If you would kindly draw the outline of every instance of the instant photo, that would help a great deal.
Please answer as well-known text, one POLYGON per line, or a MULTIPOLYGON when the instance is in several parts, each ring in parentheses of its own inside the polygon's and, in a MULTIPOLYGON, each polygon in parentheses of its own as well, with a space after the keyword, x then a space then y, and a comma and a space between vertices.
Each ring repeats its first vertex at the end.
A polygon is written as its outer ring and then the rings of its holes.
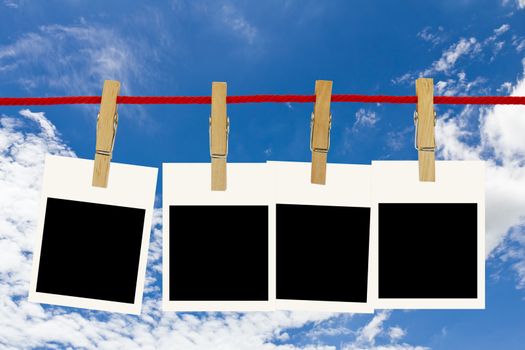
POLYGON ((275 194, 276 230, 276 304, 278 309, 347 312, 372 312, 370 277, 370 166, 360 165, 328 164, 326 186, 315 185, 310 182, 310 163, 284 162, 269 162, 276 186, 275 194))
POLYGON ((228 164, 228 186, 226 191, 210 191, 210 163, 206 164, 163 164, 164 236, 163 306, 166 311, 234 311, 271 310, 275 307, 269 291, 274 280, 270 270, 269 197, 271 192, 266 164, 228 164))
POLYGON ((156 181, 156 169, 111 163, 108 188, 92 187, 93 161, 64 157, 48 156, 46 160, 38 238, 35 250, 29 300, 35 302, 100 310, 139 314, 140 312, 156 181))
POLYGON ((374 203, 372 228, 378 232, 377 256, 378 282, 377 296, 379 308, 484 308, 484 162, 464 162, 436 161, 436 182, 420 182, 418 178, 418 162, 387 162, 373 162, 373 193, 374 203))

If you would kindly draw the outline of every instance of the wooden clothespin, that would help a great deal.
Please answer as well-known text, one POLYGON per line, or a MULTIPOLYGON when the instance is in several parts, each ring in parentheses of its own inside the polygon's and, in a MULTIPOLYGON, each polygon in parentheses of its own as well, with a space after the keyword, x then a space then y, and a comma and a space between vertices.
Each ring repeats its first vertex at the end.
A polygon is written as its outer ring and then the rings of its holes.
POLYGON ((211 191, 225 191, 227 186, 227 181, 226 162, 228 151, 229 123, 226 106, 227 86, 226 82, 212 82, 211 108, 210 125, 209 131, 210 139, 211 173, 211 191))
POLYGON ((103 88, 100 108, 97 121, 96 147, 92 185, 98 187, 106 188, 108 183, 109 171, 118 121, 117 106, 117 99, 120 89, 120 81, 105 80, 103 88))
POLYGON ((418 151, 419 173, 419 177, 420 181, 431 182, 435 182, 435 127, 436 119, 433 100, 434 96, 433 94, 434 86, 432 78, 418 78, 416 81, 416 93, 418 98, 417 107, 414 117, 415 127, 415 146, 418 151))
POLYGON ((331 114, 330 109, 332 90, 332 81, 321 80, 317 80, 315 87, 316 99, 311 120, 311 127, 310 148, 312 152, 311 183, 324 185, 326 182, 326 173, 327 155, 330 145, 331 114))

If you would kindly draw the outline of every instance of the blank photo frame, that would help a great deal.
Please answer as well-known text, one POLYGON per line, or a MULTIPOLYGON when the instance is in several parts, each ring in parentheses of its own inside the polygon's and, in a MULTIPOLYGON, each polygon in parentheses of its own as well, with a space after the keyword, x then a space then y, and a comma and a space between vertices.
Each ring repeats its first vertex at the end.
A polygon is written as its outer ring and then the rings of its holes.
POLYGON ((377 256, 373 259, 377 275, 376 304, 378 308, 405 309, 483 309, 485 304, 485 204, 484 161, 436 161, 436 182, 420 182, 418 176, 418 161, 373 161, 372 166, 372 231, 378 234, 373 251, 377 256))
POLYGON ((46 155, 36 246, 34 250, 32 274, 28 301, 65 306, 134 314, 140 314, 156 185, 157 169, 116 163, 111 163, 109 179, 107 188, 92 187, 94 161, 90 160, 46 155))
POLYGON ((272 208, 276 217, 276 266, 276 279, 275 292, 277 309, 367 313, 373 313, 372 292, 375 288, 370 265, 370 244, 372 239, 370 235, 370 166, 364 165, 328 164, 326 185, 310 184, 311 163, 287 162, 268 162, 275 184, 275 202, 272 208))
POLYGON ((211 191, 211 163, 164 163, 163 168, 163 310, 168 311, 265 311, 274 310, 274 301, 271 295, 274 281, 272 265, 274 258, 274 243, 270 240, 269 229, 273 220, 269 211, 269 207, 272 190, 265 163, 227 163, 228 181, 226 191, 211 191))

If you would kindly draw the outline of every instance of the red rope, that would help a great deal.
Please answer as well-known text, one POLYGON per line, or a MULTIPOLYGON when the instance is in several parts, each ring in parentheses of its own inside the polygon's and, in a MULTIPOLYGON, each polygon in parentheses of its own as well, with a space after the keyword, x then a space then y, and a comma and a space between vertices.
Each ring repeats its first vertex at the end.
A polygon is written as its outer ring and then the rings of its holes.
POLYGON ((501 104, 504 105, 525 105, 525 96, 434 96, 434 104, 462 104, 491 105, 501 104))
MULTIPOLYGON (((67 97, 28 97, 10 98, 0 97, 0 105, 9 106, 48 105, 81 104, 100 104, 101 100, 101 96, 69 96, 67 97)), ((434 104, 457 104, 494 105, 498 104, 515 105, 525 105, 525 96, 434 96, 434 104)), ((211 104, 211 96, 117 96, 117 103, 122 104, 211 104)), ((315 102, 315 95, 248 95, 244 96, 227 96, 227 103, 233 104, 240 103, 302 103, 315 102)), ((397 96, 373 95, 334 94, 331 100, 333 102, 387 103, 402 104, 413 104, 417 103, 417 96, 397 96)))
POLYGON ((27 105, 52 105, 75 104, 100 104, 101 100, 101 96, 72 96, 68 97, 45 97, 23 98, 25 97, 17 98, 0 98, 0 105, 8 106, 27 105))

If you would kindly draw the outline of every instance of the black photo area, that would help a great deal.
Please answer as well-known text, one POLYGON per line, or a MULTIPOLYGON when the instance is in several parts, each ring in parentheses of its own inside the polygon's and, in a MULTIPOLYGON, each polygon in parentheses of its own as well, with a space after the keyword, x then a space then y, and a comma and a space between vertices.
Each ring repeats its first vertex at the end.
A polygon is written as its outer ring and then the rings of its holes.
POLYGON ((45 293, 126 303, 134 303, 145 213, 145 209, 140 209, 52 198, 48 198, 46 209, 36 291, 45 293))
POLYGON ((409 204, 379 203, 379 298, 477 298, 477 203, 439 203, 409 204))
POLYGON ((329 206, 276 204, 276 237, 277 269, 276 295, 278 299, 347 302, 367 302, 368 265, 369 259, 369 242, 370 208, 329 206))
POLYGON ((169 299, 173 301, 268 301, 268 206, 190 206, 178 205, 169 207, 169 260, 169 299))

